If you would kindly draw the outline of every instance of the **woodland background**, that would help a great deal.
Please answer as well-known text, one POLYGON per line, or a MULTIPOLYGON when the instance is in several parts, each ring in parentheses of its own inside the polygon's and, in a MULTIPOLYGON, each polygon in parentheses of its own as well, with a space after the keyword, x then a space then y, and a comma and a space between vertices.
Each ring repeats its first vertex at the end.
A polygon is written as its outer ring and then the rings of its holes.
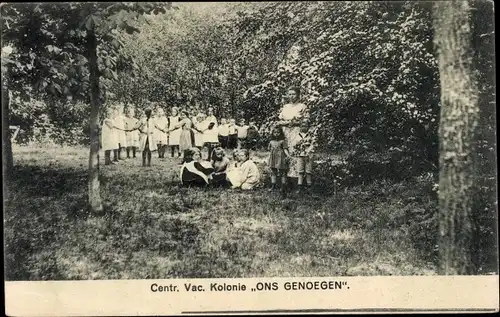
MULTIPOLYGON (((294 2, 166 4, 151 3, 107 4, 2 4, 2 45, 3 109, 8 115, 8 124, 22 127, 15 144, 5 215, 7 278, 15 279, 166 277, 286 274, 285 265, 293 255, 307 262, 296 274, 429 274, 436 271, 438 253, 439 127, 442 104, 438 59, 434 44, 433 5, 429 2, 294 2), (311 200, 279 201, 263 193, 238 197, 220 218, 229 221, 218 229, 235 231, 208 242, 207 208, 224 194, 193 192, 183 199, 179 189, 167 189, 159 172, 152 171, 142 176, 140 169, 102 171, 104 210, 99 214, 88 213, 85 208, 85 155, 81 149, 91 146, 92 128, 91 104, 97 91, 100 120, 107 106, 119 101, 141 109, 154 101, 165 107, 214 107, 216 116, 254 119, 262 128, 263 144, 282 104, 283 92, 291 85, 299 86, 315 127, 321 154, 313 175, 321 185, 325 199, 310 215, 305 210, 311 200), (270 206, 279 211, 266 222, 273 228, 279 215, 289 229, 252 229, 264 242, 236 230, 233 225, 251 199, 258 208, 261 221, 270 206), (404 242, 393 247, 400 260, 391 257, 373 267, 369 264, 397 237, 404 242), (180 212, 176 221, 152 221, 150 210, 159 207, 180 212), (88 30, 95 33, 98 82, 93 82, 88 30), (155 190, 159 197, 157 203, 124 199, 142 190, 155 190), (278 259, 263 259, 257 264, 249 260, 270 247, 279 246, 278 259), (182 264, 188 245, 199 257, 190 264, 182 264), (185 209, 199 211, 199 219, 181 218, 185 209), (317 231, 318 241, 307 244, 304 234, 317 231), (381 240, 377 247, 362 247, 372 237, 381 240), (344 243, 341 249, 334 238, 318 237, 327 231, 344 243), (171 266, 161 268, 162 258, 173 257, 171 266), (90 227, 103 239, 91 242, 90 227), (162 239, 147 231, 179 236, 162 239), (94 245, 96 250, 87 250, 78 240, 94 245), (423 263, 416 268, 403 268, 412 261, 423 263), (317 254, 331 254, 319 265, 317 254), (151 265, 152 253, 159 261, 151 265), (142 273, 141 267, 156 268, 142 273), (308 225, 297 229, 299 221, 308 225), (59 256, 50 258, 56 248, 59 256), (125 248, 114 252, 112 246, 125 248), (220 251, 227 255, 220 261, 220 251), (106 253, 110 259, 98 258, 106 253)), ((470 219, 473 256, 469 272, 480 274, 497 271, 497 230, 494 48, 493 4, 487 1, 469 1, 470 44, 478 95, 479 123, 475 137, 478 153, 474 162, 473 210, 470 219)))

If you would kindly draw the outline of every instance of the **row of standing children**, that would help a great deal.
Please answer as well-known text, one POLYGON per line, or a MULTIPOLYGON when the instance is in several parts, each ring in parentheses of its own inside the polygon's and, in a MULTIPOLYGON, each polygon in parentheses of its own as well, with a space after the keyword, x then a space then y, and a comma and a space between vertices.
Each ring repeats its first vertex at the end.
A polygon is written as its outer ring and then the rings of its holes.
POLYGON ((130 126, 135 126, 138 121, 135 117, 135 113, 133 108, 129 108, 126 115, 123 114, 123 107, 119 105, 119 106, 108 109, 108 114, 103 121, 101 132, 101 147, 104 152, 105 158, 105 165, 115 164, 123 159, 122 151, 126 149, 127 159, 132 154, 135 159, 139 146, 139 131, 134 131, 126 132, 126 129, 130 126), (113 153, 113 160, 111 160, 111 153, 113 153))
MULTIPOLYGON (((189 119, 189 113, 185 111, 179 111, 175 106, 171 110, 171 115, 167 117, 162 107, 158 107, 155 117, 152 113, 148 116, 144 113, 140 121, 135 116, 135 110, 131 107, 127 107, 127 115, 123 114, 124 107, 121 103, 116 106, 110 108, 109 114, 103 122, 101 138, 102 149, 105 153, 105 165, 113 164, 122 160, 122 150, 126 149, 128 159, 131 153, 135 159, 137 150, 143 151, 145 145, 149 145, 146 152, 157 150, 159 158, 164 158, 168 147, 170 147, 171 157, 181 157, 184 150, 188 149, 194 146, 199 148, 206 147, 208 154, 208 161, 214 148, 219 145, 224 149, 237 149, 246 148, 255 150, 258 137, 258 129, 253 121, 247 126, 242 118, 238 126, 233 118, 229 120, 222 118, 219 126, 211 106, 208 110, 208 116, 201 112, 189 119), (152 133, 148 134, 140 131, 141 124, 144 128, 148 122, 152 127, 152 133), (115 155, 111 161, 111 153, 115 155), (147 137, 148 143, 144 142, 147 137)), ((147 163, 143 165, 150 165, 150 159, 151 153, 144 153, 147 163)))
POLYGON ((259 134, 258 129, 254 121, 250 121, 247 125, 245 119, 241 119, 238 125, 235 119, 230 119, 222 118, 220 126, 218 128, 219 143, 223 149, 251 149, 256 150, 259 134))

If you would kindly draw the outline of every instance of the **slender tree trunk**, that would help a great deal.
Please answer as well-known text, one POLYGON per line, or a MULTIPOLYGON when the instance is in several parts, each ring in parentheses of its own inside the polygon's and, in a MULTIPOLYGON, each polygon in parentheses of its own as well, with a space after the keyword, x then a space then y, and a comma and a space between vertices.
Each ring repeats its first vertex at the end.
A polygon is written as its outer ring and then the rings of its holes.
POLYGON ((434 14, 435 43, 438 49, 438 60, 441 89, 441 112, 439 132, 440 139, 439 182, 439 273, 444 275, 461 274, 470 274, 472 267, 471 263, 472 251, 472 229, 471 218, 473 202, 473 187, 475 171, 474 158, 476 133, 478 125, 479 109, 477 94, 477 85, 473 71, 471 40, 471 30, 469 18, 469 5, 467 1, 444 1, 435 3, 434 14))
POLYGON ((94 29, 87 31, 87 41, 89 56, 89 71, 91 111, 90 118, 90 150, 88 176, 88 184, 89 206, 91 211, 95 213, 102 211, 103 208, 100 193, 99 168, 99 111, 100 107, 99 92, 99 77, 97 59, 97 42, 94 29))
POLYGON ((3 173, 6 177, 10 174, 13 168, 13 159, 12 146, 10 137, 9 118, 9 105, 10 101, 8 88, 4 77, 2 80, 2 136, 3 144, 2 148, 3 164, 3 173))

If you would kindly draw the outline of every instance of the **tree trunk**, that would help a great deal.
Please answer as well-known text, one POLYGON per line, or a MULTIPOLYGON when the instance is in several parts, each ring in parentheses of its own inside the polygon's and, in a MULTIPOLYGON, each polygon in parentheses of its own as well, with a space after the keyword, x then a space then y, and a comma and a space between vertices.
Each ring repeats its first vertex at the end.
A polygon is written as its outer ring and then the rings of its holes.
POLYGON ((4 77, 2 80, 2 134, 3 146, 2 150, 3 162, 3 175, 8 176, 12 172, 13 166, 13 159, 12 146, 10 137, 9 120, 9 105, 10 101, 8 88, 4 77))
POLYGON ((94 29, 87 31, 87 41, 89 57, 89 71, 91 111, 90 116, 90 150, 88 176, 88 191, 89 205, 91 212, 96 213, 101 212, 103 209, 100 193, 99 168, 99 150, 100 146, 99 137, 99 112, 100 108, 99 89, 99 77, 97 59, 97 42, 94 29))
POLYGON ((474 158, 476 133, 478 125, 479 109, 477 94, 477 85, 473 71, 471 40, 471 31, 469 17, 469 5, 467 1, 444 1, 435 3, 434 12, 434 19, 435 43, 438 49, 438 63, 440 76, 441 94, 441 106, 439 134, 440 139, 439 182, 439 275, 470 274, 472 267, 471 262, 472 254, 472 230, 471 219, 473 200, 473 187, 475 171, 474 158))

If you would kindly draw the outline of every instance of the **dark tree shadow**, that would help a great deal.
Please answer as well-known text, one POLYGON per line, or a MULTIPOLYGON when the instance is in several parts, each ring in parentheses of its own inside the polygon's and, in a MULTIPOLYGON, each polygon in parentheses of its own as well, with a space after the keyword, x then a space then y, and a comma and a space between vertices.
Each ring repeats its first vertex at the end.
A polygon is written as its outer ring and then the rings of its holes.
POLYGON ((32 166, 15 166, 11 173, 11 176, 7 182, 7 190, 12 187, 16 187, 22 192, 30 196, 37 197, 47 196, 60 197, 69 193, 75 193, 80 192, 85 189, 87 178, 87 173, 85 169, 63 168, 59 168, 32 166))

